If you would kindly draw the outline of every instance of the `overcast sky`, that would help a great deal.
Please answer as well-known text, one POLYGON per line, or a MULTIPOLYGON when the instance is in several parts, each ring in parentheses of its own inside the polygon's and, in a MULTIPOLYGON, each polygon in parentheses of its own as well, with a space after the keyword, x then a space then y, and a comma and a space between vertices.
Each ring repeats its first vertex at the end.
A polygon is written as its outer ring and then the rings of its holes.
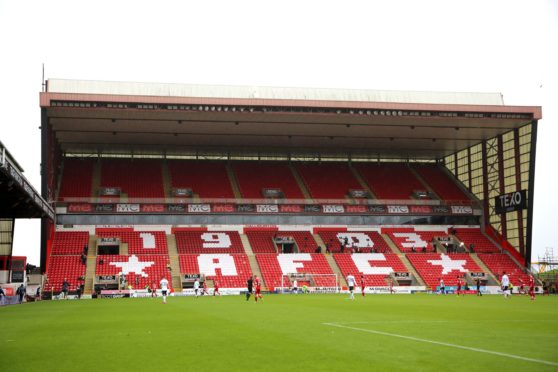
MULTIPOLYGON (((556 247, 556 215, 558 211, 556 193, 556 160, 558 77, 558 1, 424 1, 196 1, 11 1, 0 0, 0 139, 23 167, 28 180, 40 191, 40 116, 41 64, 45 63, 45 78, 237 85, 412 90, 501 92, 507 105, 543 105, 543 119, 539 123, 537 150, 533 259, 542 254, 546 247, 556 247)), ((39 264, 39 222, 32 220, 17 220, 13 255, 25 255, 32 264, 39 264)))

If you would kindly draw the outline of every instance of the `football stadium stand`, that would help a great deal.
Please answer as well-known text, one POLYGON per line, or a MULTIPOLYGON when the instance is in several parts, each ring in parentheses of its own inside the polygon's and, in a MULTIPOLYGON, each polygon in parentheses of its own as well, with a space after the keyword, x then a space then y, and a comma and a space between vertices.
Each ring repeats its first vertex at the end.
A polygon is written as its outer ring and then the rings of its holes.
MULTIPOLYGON (((506 106, 500 94, 355 91, 318 89, 249 87, 211 87, 141 83, 94 82, 50 79, 40 97, 42 121, 42 192, 56 206, 51 212, 54 223, 42 223, 41 262, 48 274, 47 290, 59 291, 65 277, 74 286, 84 281, 95 284, 96 278, 125 272, 129 283, 136 287, 150 286, 164 275, 171 277, 175 287, 182 275, 201 274, 227 288, 244 289, 248 276, 260 272, 268 290, 289 284, 285 274, 327 274, 310 278, 314 287, 331 287, 334 275, 364 275, 368 286, 384 286, 391 273, 410 273, 432 288, 442 276, 451 286, 459 275, 488 269, 498 277, 506 269, 513 281, 525 278, 524 269, 510 258, 510 250, 529 264, 531 221, 515 226, 514 221, 530 220, 532 210, 515 209, 509 221, 495 215, 494 190, 525 189, 532 197, 534 181, 530 155, 534 153, 537 120, 541 118, 540 107, 506 106), (433 239, 464 243, 464 253, 449 253, 433 239), (517 183, 488 185, 488 181, 506 178, 517 183), (522 161, 509 168, 503 162, 513 158, 522 161), (84 119, 93 130, 85 132, 79 125, 84 119), (90 248, 85 261, 82 254, 85 246, 90 248), (509 148, 504 156, 499 141, 509 148), (96 247, 107 244, 101 255, 96 247)), ((22 178, 14 170, 3 191, 22 178)), ((49 204, 33 196, 32 201, 43 208, 49 204)))

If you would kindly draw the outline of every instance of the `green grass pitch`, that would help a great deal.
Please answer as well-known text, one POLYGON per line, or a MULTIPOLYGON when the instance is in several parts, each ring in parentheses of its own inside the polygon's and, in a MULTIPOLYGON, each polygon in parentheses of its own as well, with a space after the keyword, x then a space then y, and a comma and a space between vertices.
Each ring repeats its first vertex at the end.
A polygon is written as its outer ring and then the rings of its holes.
POLYGON ((266 295, 263 303, 246 302, 244 296, 202 297, 170 297, 164 306, 159 299, 107 299, 72 301, 46 301, 0 308, 0 371, 295 371, 328 370, 332 371, 417 370, 488 371, 558 370, 558 296, 538 297, 533 303, 525 296, 506 300, 500 296, 466 297, 426 295, 371 295, 351 301, 341 295, 266 295))

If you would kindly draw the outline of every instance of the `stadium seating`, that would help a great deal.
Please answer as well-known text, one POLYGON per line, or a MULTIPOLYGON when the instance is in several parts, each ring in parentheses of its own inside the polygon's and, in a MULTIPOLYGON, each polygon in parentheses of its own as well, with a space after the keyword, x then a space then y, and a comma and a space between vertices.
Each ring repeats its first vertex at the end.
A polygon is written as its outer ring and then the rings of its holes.
POLYGON ((89 233, 87 232, 60 231, 55 233, 53 241, 51 255, 81 255, 84 251, 84 247, 88 245, 89 237, 89 233))
POLYGON ((241 193, 244 198, 252 198, 254 199, 263 198, 262 189, 266 188, 271 189, 279 188, 282 191, 286 199, 304 199, 304 196, 297 183, 288 165, 280 163, 272 163, 268 164, 249 162, 241 162, 239 163, 234 163, 233 168, 235 172, 241 193))
POLYGON ((360 286, 360 276, 364 276, 366 286, 386 286, 386 277, 392 272, 409 272, 397 255, 392 253, 383 254, 381 253, 371 254, 334 254, 333 256, 345 278, 351 273, 357 280, 357 282, 360 286))
POLYGON ((75 290, 78 285, 82 283, 80 279, 85 275, 86 267, 81 261, 79 255, 72 255, 70 256, 50 256, 47 274, 48 281, 44 284, 44 292, 52 291, 57 292, 61 291, 63 282, 66 278, 70 286, 70 291, 75 290))
POLYGON ((431 166, 423 165, 415 167, 416 171, 420 174, 424 181, 428 183, 434 191, 442 200, 449 201, 469 201, 470 197, 459 188, 453 179, 449 178, 447 174, 440 168, 436 166, 431 166))
POLYGON ((175 234, 178 252, 180 254, 207 253, 244 253, 244 249, 238 232, 234 231, 176 231, 175 234))
POLYGON ((417 252, 421 252, 425 248, 427 252, 433 252, 433 247, 431 243, 434 237, 446 236, 448 234, 444 231, 430 231, 416 230, 412 227, 408 228, 382 228, 382 232, 387 234, 402 252, 410 253, 414 251, 417 252))
POLYGON ((159 282, 163 276, 170 280, 171 274, 167 267, 169 263, 169 256, 158 254, 148 255, 143 255, 101 255, 97 256, 96 275, 117 275, 122 272, 126 277, 127 283, 136 289, 144 289, 148 284, 151 288, 154 284, 158 287, 159 282))
POLYGON ((425 186, 420 182, 406 164, 398 163, 390 163, 388 164, 356 164, 355 166, 362 177, 367 183, 378 199, 391 200, 412 199, 412 195, 415 190, 425 190, 425 186))
MULTIPOLYGON (((268 289, 273 290, 274 288, 281 287, 282 283, 281 279, 283 274, 295 273, 328 274, 333 274, 333 273, 324 255, 322 254, 301 253, 299 254, 257 254, 256 258, 262 273, 263 279, 268 289)), ((316 286, 331 287, 335 287, 335 279, 333 276, 321 277, 314 277, 316 286)), ((286 287, 286 278, 282 284, 286 287)))
POLYGON ((297 164, 295 167, 302 178, 309 192, 314 199, 345 199, 350 189, 363 189, 354 176, 346 163, 323 163, 321 164, 297 164))
MULTIPOLYGON (((384 253, 391 253, 392 251, 381 235, 375 231, 336 231, 327 230, 323 231, 319 231, 319 234, 325 244, 328 244, 331 252, 341 252, 340 238, 343 242, 345 237, 347 237, 348 244, 351 245, 355 244, 359 248, 360 252, 369 253, 369 252, 384 253)), ((346 248, 343 253, 351 253, 351 248, 346 248)))
POLYGON ((495 253, 489 254, 485 253, 481 253, 477 255, 483 262, 494 274, 499 281, 505 271, 509 277, 511 283, 518 287, 522 281, 526 285, 529 281, 529 276, 524 269, 520 267, 505 253, 495 253))
POLYGON ((96 161, 89 159, 66 158, 64 161, 64 166, 58 200, 64 200, 64 198, 88 198, 92 197, 92 190, 93 168, 96 161))
POLYGON ((177 188, 191 188, 194 194, 202 198, 228 198, 233 199, 234 195, 229 177, 227 173, 225 162, 205 162, 183 161, 169 161, 168 166, 172 182, 172 187, 177 188))
POLYGON ((181 274, 205 274, 207 279, 218 281, 221 288, 246 288, 246 282, 248 278, 252 273, 248 257, 244 254, 191 254, 179 255, 181 274))
POLYGON ((100 238, 118 238, 122 242, 128 244, 128 254, 144 255, 146 254, 150 255, 157 254, 168 254, 166 235, 164 231, 132 231, 121 229, 98 229, 96 235, 100 238))
POLYGON ((161 161, 155 160, 136 159, 132 160, 110 159, 112 160, 104 160, 101 165, 101 187, 120 187, 122 192, 130 198, 164 198, 165 194, 163 186, 162 165, 161 161))
POLYGON ((462 277, 468 272, 483 272, 473 260, 468 253, 445 254, 433 253, 411 253, 406 256, 419 274, 424 279, 426 285, 432 288, 436 288, 439 284, 440 279, 443 278, 446 286, 450 285, 452 286, 457 285, 457 281, 458 277, 462 277))
POLYGON ((274 235, 281 236, 288 236, 293 237, 300 252, 314 253, 317 245, 311 233, 307 231, 246 231, 246 234, 250 242, 250 244, 254 253, 276 253, 277 251, 273 242, 274 235))
POLYGON ((474 244, 474 252, 479 253, 499 253, 500 249, 493 243, 477 228, 459 228, 455 229, 456 235, 468 248, 472 244, 474 244))

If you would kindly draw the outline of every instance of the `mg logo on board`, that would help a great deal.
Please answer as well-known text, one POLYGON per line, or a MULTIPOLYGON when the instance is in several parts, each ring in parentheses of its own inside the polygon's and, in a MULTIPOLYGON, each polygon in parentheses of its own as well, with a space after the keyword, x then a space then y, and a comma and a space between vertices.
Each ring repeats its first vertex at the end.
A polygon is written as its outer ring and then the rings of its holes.
POLYGON ((277 205, 256 205, 256 211, 259 213, 276 213, 279 211, 277 205))
POLYGON ((345 211, 343 206, 341 205, 324 205, 322 206, 323 210, 323 213, 344 213, 345 211))
POLYGON ((188 207, 188 212, 191 213, 209 213, 211 212, 211 208, 209 204, 189 204, 188 207))
POLYGON ((388 213, 393 214, 408 214, 409 212, 409 208, 406 206, 400 205, 402 206, 394 205, 389 205, 387 207, 388 209, 388 213))

